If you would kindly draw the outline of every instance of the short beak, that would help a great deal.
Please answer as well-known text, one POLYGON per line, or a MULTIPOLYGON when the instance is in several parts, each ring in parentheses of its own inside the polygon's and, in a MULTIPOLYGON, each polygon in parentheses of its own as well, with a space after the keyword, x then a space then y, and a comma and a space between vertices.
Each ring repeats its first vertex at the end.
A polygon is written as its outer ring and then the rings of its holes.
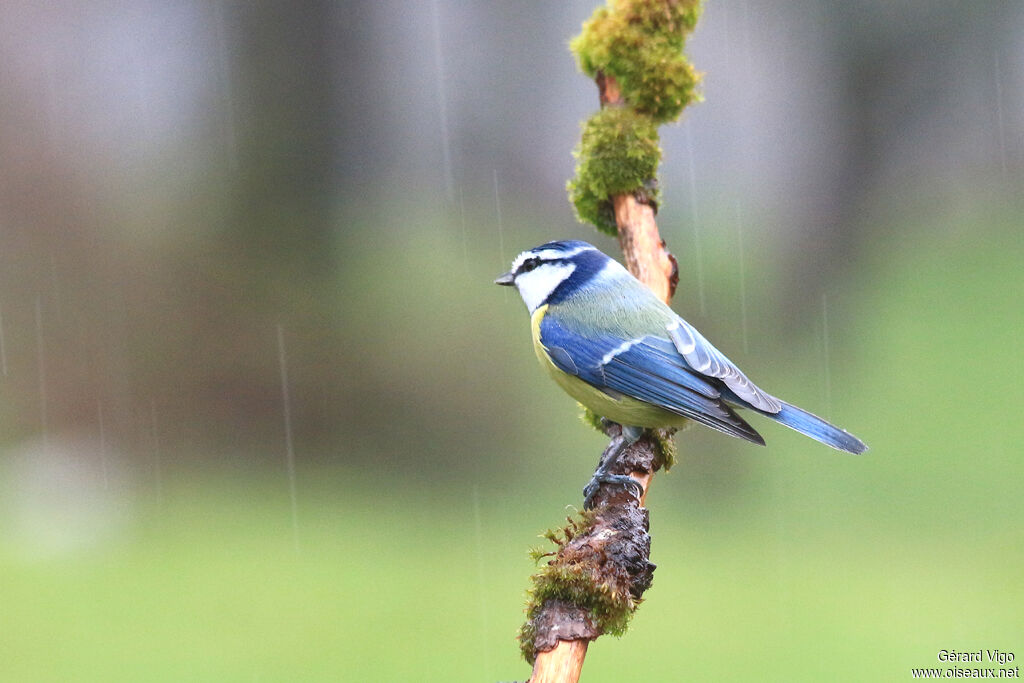
POLYGON ((503 274, 494 281, 495 284, 505 286, 514 286, 514 273, 510 271, 503 274))

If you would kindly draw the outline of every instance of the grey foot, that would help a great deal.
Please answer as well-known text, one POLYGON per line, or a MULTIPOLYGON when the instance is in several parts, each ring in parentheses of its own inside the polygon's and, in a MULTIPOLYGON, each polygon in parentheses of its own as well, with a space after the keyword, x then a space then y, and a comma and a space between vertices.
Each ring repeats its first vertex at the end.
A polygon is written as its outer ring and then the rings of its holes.
POLYGON ((601 472, 596 472, 590 481, 583 490, 584 498, 584 510, 593 509, 593 499, 602 483, 613 484, 621 484, 627 489, 632 488, 634 497, 639 501, 643 493, 643 488, 636 480, 627 475, 620 475, 601 472))
POLYGON ((645 431, 643 427, 622 425, 622 433, 628 444, 632 444, 639 440, 645 431))

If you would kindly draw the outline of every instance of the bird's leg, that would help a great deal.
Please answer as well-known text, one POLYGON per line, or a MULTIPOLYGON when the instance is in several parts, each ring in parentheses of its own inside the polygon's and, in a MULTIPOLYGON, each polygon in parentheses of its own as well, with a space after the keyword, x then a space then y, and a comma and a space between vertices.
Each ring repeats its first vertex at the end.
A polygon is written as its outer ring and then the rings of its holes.
POLYGON ((643 427, 622 425, 621 427, 623 435, 627 441, 627 445, 632 445, 642 437, 645 430, 643 427))
POLYGON ((619 457, 626 448, 636 442, 642 435, 644 431, 641 427, 622 425, 622 437, 614 447, 602 460, 590 481, 584 488, 584 509, 593 509, 593 500, 599 489, 601 483, 620 484, 627 488, 633 487, 635 497, 639 500, 643 493, 643 488, 637 481, 628 475, 614 474, 609 471, 616 465, 619 457))

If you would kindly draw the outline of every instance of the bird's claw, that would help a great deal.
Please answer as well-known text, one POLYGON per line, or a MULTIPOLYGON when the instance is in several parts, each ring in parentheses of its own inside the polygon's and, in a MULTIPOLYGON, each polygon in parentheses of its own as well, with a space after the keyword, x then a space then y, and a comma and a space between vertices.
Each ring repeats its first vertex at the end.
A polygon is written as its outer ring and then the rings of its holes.
POLYGON ((583 488, 585 510, 593 509, 594 499, 602 483, 615 484, 621 484, 628 490, 632 487, 632 495, 639 501, 643 494, 643 488, 641 484, 631 477, 627 475, 619 475, 599 472, 595 474, 587 485, 583 488))

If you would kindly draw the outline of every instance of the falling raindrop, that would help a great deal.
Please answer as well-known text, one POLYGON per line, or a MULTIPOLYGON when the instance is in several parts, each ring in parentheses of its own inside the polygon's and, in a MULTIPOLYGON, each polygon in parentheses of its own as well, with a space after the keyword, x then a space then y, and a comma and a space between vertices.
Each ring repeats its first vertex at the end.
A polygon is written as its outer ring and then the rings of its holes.
POLYGON ((58 271, 56 255, 52 253, 50 255, 50 272, 52 288, 52 301, 53 315, 56 320, 62 320, 60 303, 61 299, 61 289, 58 271))
POLYGON ((688 119, 684 126, 686 138, 688 158, 688 167, 691 215, 691 221, 693 226, 695 266, 698 283, 698 289, 699 309, 702 316, 706 314, 705 294, 700 231, 699 226, 695 172, 694 149, 690 122, 688 119))
POLYGON ((825 402, 826 410, 825 417, 830 419, 832 414, 831 391, 830 362, 830 355, 829 350, 830 344, 828 314, 828 301, 826 293, 822 293, 823 337, 822 347, 823 353, 825 402))
POLYGON ((737 243, 741 316, 741 322, 744 353, 749 353, 748 317, 747 310, 747 303, 744 248, 743 237, 743 226, 741 206, 739 199, 737 199, 735 205, 737 236, 737 243))
POLYGON ((99 455, 104 488, 109 490, 109 474, 107 460, 107 450, 103 406, 101 401, 97 401, 97 411, 99 438, 99 455))
POLYGON ((1003 99, 1001 68, 999 54, 996 52, 994 63, 994 70, 996 94, 995 98, 996 102, 997 126, 999 141, 999 150, 1002 174, 1005 180, 1008 175, 1007 150, 1006 146, 1003 99))
POLYGON ((437 90, 443 157, 444 176, 446 195, 449 202, 454 202, 454 185, 450 146, 450 140, 446 100, 445 79, 441 39, 441 25, 439 1, 433 0, 432 5, 433 40, 434 44, 435 76, 437 83, 437 90))
MULTIPOLYGON (((498 173, 496 169, 493 169, 493 183, 497 225, 499 244, 500 268, 507 268, 509 262, 506 256, 504 243, 503 228, 503 222, 499 190, 498 173)), ((503 297, 507 302, 511 294, 507 288, 503 288, 503 297)), ((508 318, 506 318, 506 323, 508 322, 508 318)))
POLYGON ((37 343, 38 370, 40 401, 40 425, 44 449, 48 447, 48 439, 49 435, 47 409, 47 386, 46 369, 45 348, 43 334, 42 302, 41 297, 37 295, 35 302, 35 316, 37 343))
POLYGON ((495 168, 493 171, 493 184, 496 213, 497 226, 499 241, 499 249, 501 261, 501 265, 504 266, 508 263, 505 252, 503 230, 503 222, 499 190, 498 173, 495 168))
POLYGON ((472 490, 472 495, 476 537, 475 538, 477 555, 478 582, 480 605, 481 633, 483 644, 481 648, 484 671, 484 678, 491 679, 491 666, 489 652, 490 637, 489 614, 487 599, 484 559, 483 539, 479 489, 478 485, 474 483, 472 490))
POLYGON ((156 490, 158 504, 162 506, 163 502, 162 466, 156 406, 155 401, 151 400, 150 409, 151 446, 152 456, 152 461, 156 490))
POLYGON ((8 376, 8 371, 6 351, 3 326, 3 317, 2 310, 0 310, 0 368, 4 377, 8 376))
POLYGON ((218 84, 221 90, 223 111, 224 141, 228 171, 233 172, 238 169, 238 157, 235 107, 233 85, 231 74, 231 65, 228 50, 229 46, 225 13, 225 2, 219 1, 214 3, 217 49, 218 84))
POLYGON ((294 550, 299 551, 298 530, 297 499, 294 450, 293 446, 289 386, 283 327, 278 324, 277 329, 278 355, 282 396, 286 452, 287 475, 288 473, 294 550))
POLYGON ((720 14, 722 27, 721 31, 722 39, 723 61, 723 72, 727 75, 731 74, 731 55, 733 48, 731 38, 729 18, 729 8, 728 4, 722 3, 716 6, 720 8, 720 14))
POLYGON ((468 282, 470 275, 468 247, 467 224, 466 218, 463 187, 460 184, 459 191, 459 198, 460 216, 462 235, 462 241, 464 261, 464 270, 468 282))
POLYGON ((57 159, 59 155, 64 132, 66 116, 64 110, 62 94, 66 91, 61 82, 58 63, 59 57, 52 51, 43 51, 43 57, 46 63, 45 83, 47 91, 46 131, 50 152, 57 159))

